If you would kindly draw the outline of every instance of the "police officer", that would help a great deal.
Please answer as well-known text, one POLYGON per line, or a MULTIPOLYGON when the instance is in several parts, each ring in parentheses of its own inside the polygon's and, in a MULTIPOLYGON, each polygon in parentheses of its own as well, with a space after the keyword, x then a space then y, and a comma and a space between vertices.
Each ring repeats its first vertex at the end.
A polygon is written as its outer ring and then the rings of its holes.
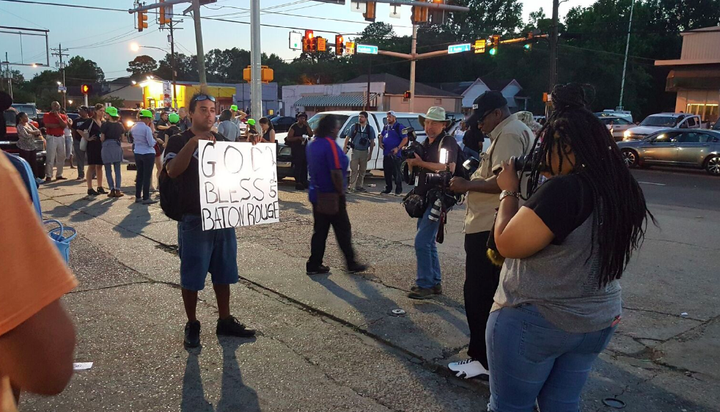
POLYGON ((307 121, 307 114, 301 111, 296 117, 296 121, 290 128, 286 137, 285 141, 291 148, 291 152, 294 169, 296 185, 296 190, 304 190, 309 187, 307 173, 306 144, 309 138, 313 137, 313 132, 307 121))

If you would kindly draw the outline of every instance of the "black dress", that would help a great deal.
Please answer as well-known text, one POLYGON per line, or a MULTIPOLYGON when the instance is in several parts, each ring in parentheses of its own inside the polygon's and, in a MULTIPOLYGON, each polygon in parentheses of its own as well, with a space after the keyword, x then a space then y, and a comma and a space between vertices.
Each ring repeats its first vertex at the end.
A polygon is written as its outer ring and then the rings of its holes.
POLYGON ((90 127, 89 132, 90 137, 94 137, 97 139, 90 141, 88 141, 86 151, 87 155, 88 165, 103 165, 102 156, 102 144, 100 141, 100 127, 97 122, 93 120, 90 127))

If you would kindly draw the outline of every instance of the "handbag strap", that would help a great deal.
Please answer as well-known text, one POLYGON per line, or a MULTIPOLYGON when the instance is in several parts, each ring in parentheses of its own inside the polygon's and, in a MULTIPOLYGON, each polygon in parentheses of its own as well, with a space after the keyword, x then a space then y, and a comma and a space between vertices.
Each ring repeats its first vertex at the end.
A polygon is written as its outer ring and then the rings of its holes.
POLYGON ((337 148, 335 142, 331 139, 329 137, 325 137, 325 138, 329 143, 330 144, 333 155, 335 166, 336 169, 341 169, 340 163, 339 160, 339 156, 337 152, 337 148))

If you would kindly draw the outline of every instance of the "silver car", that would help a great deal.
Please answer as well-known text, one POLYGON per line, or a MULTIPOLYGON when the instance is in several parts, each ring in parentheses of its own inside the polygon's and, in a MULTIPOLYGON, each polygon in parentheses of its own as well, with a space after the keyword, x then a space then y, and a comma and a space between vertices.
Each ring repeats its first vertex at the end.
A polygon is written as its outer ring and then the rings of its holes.
POLYGON ((629 167, 645 167, 653 165, 674 166, 705 169, 711 175, 720 176, 720 132, 710 130, 666 129, 655 133, 642 140, 617 142, 626 163, 629 167))

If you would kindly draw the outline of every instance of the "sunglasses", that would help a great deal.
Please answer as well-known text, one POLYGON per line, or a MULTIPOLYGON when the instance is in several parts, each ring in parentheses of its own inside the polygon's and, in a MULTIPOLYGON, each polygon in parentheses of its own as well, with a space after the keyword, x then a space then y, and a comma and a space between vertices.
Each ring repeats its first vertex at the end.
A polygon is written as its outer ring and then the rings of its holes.
POLYGON ((215 102, 216 100, 213 96, 207 95, 199 95, 192 99, 192 101, 203 101, 208 100, 212 102, 215 102))

